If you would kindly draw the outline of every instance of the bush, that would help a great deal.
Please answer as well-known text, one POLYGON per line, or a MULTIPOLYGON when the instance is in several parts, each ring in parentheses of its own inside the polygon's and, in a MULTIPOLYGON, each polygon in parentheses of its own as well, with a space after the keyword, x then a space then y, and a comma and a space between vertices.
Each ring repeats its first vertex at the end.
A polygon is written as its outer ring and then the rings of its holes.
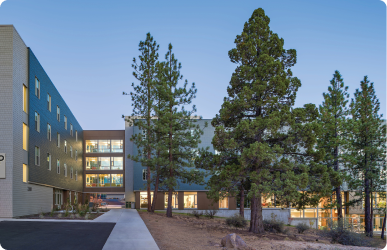
POLYGON ((319 230, 319 234, 322 236, 327 237, 331 239, 332 243, 338 243, 343 245, 362 246, 372 246, 371 241, 371 239, 369 239, 362 235, 355 232, 351 224, 344 220, 341 224, 342 224, 340 227, 337 221, 333 221, 329 220, 331 221, 327 221, 327 226, 323 230, 319 230))
POLYGON ((232 226, 234 226, 236 228, 243 228, 247 226, 247 222, 244 218, 244 217, 239 214, 234 214, 233 216, 226 219, 226 224, 231 227, 232 226))
POLYGON ((192 210, 192 215, 194 215, 198 220, 200 217, 201 215, 202 217, 203 213, 204 212, 199 212, 195 210, 193 212, 192 210))
POLYGON ((285 226, 283 222, 276 219, 277 215, 276 216, 273 212, 271 215, 271 219, 269 220, 267 219, 263 220, 264 229, 265 231, 281 233, 286 233, 285 226))
POLYGON ((205 216, 211 219, 214 219, 215 216, 218 212, 218 210, 208 210, 205 212, 205 216))
POLYGON ((304 223, 300 223, 296 225, 296 227, 298 231, 298 233, 302 234, 303 233, 310 228, 309 226, 304 223))

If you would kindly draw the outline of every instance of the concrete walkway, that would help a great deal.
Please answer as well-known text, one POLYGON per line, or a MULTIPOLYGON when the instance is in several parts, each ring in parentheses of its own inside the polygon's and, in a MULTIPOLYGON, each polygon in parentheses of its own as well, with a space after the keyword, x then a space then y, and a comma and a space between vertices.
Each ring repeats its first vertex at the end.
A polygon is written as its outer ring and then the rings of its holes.
POLYGON ((138 213, 136 209, 112 209, 107 213, 93 220, 93 222, 115 222, 116 224, 111 233, 102 250, 130 249, 131 250, 157 250, 159 249, 155 241, 138 213))

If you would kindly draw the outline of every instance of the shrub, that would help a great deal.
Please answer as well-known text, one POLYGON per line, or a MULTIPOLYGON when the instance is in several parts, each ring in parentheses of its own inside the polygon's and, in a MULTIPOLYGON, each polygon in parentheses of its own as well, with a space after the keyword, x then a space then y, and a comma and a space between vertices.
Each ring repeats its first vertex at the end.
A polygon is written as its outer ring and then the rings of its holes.
POLYGON ((234 226, 236 228, 243 228, 247 226, 247 222, 244 217, 239 214, 234 214, 233 216, 226 219, 226 224, 231 227, 232 226, 234 226))
POLYGON ((263 220, 264 229, 265 231, 281 233, 286 233, 285 228, 285 226, 283 222, 276 219, 277 215, 276 215, 273 213, 271 213, 271 219, 269 220, 267 219, 263 220))
POLYGON ((193 212, 192 210, 192 215, 194 215, 198 220, 200 217, 201 215, 202 217, 203 213, 204 212, 199 212, 195 210, 193 212))
POLYGON ((294 219, 290 217, 288 217, 288 224, 286 225, 291 226, 291 224, 294 219))
POLYGON ((86 214, 84 218, 86 219, 84 220, 88 220, 89 218, 89 214, 86 214))
POLYGON ((309 226, 304 223, 300 223, 296 225, 296 227, 298 231, 298 233, 302 234, 303 233, 310 228, 309 226))
POLYGON ((53 207, 50 214, 50 217, 53 217, 55 209, 54 207, 53 207))
POLYGON ((61 218, 62 217, 62 213, 59 213, 58 216, 58 218, 61 218))
POLYGON ((214 219, 215 216, 218 212, 218 210, 208 210, 205 212, 205 216, 211 219, 214 219))

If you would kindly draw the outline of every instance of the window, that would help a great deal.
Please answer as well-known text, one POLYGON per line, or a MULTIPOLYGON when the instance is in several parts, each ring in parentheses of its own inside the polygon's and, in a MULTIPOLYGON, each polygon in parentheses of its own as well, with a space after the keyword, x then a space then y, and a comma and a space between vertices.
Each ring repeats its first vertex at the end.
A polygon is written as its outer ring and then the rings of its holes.
POLYGON ((77 154, 77 150, 75 150, 75 159, 77 162, 78 155, 77 154))
POLYGON ((71 167, 70 172, 70 178, 73 179, 73 167, 71 167))
MULTIPOLYGON (((142 209, 146 209, 148 205, 148 201, 147 192, 140 192, 140 208, 142 209)), ((153 203, 153 192, 149 192, 151 193, 151 200, 153 203)))
POLYGON ((78 141, 78 134, 76 129, 75 134, 76 141, 78 141))
POLYGON ((197 192, 184 192, 184 208, 197 208, 197 192))
POLYGON ((47 96, 47 108, 51 113, 51 97, 48 93, 47 96))
POLYGON ((64 152, 67 153, 67 142, 68 141, 64 140, 64 152))
POLYGON ((142 180, 144 181, 148 180, 147 179, 148 174, 147 169, 143 169, 142 172, 142 180))
POLYGON ((110 140, 99 140, 98 142, 99 152, 107 153, 110 152, 110 140))
POLYGON ((111 186, 114 187, 123 187, 123 174, 112 174, 111 177, 111 186))
POLYGON ((70 157, 72 158, 73 157, 73 153, 72 146, 70 146, 70 157))
POLYGON ((67 131, 67 118, 68 117, 64 116, 64 127, 67 131))
POLYGON ((86 140, 86 153, 111 153, 110 140, 86 140))
MULTIPOLYGON (((178 209, 178 194, 176 193, 172 193, 172 199, 171 203, 172 209, 178 209)), ((164 198, 165 196, 165 208, 169 207, 168 206, 168 192, 166 192, 164 198)))
POLYGON ((59 206, 57 207, 59 208, 63 203, 63 191, 58 189, 56 189, 55 192, 55 205, 59 206))
POLYGON ((57 133, 57 147, 60 148, 60 135, 61 134, 57 133))
POLYGON ((27 125, 23 123, 23 149, 27 151, 28 151, 28 140, 29 136, 28 134, 29 130, 28 132, 28 127, 27 125))
POLYGON ((97 187, 98 181, 98 174, 86 174, 86 187, 97 187))
POLYGON ((36 146, 35 147, 35 165, 39 166, 40 164, 40 148, 36 146))
POLYGON ((35 127, 36 131, 40 132, 40 117, 39 112, 38 114, 35 110, 35 127))
POLYGON ((98 174, 98 187, 110 187, 110 182, 111 182, 110 178, 110 174, 98 174))
POLYGON ((60 162, 58 158, 57 161, 57 174, 60 174, 60 162))
POLYGON ((47 160, 48 166, 48 170, 51 170, 51 154, 49 153, 47 153, 47 160))
POLYGON ((123 140, 111 140, 111 151, 117 153, 122 153, 123 151, 123 140))
POLYGON ((224 198, 219 200, 219 209, 228 209, 229 198, 228 197, 224 197, 224 198))
POLYGON ((24 84, 23 87, 23 111, 28 114, 28 89, 24 84))
POLYGON ((47 138, 50 142, 51 140, 51 125, 49 124, 47 124, 47 138))
POLYGON ((77 173, 77 169, 75 172, 75 181, 77 181, 77 175, 78 177, 77 173))
POLYGON ((28 166, 25 164, 23 164, 23 182, 27 183, 28 181, 28 166))
POLYGON ((35 94, 40 100, 40 82, 36 76, 35 79, 35 94))
POLYGON ((86 140, 86 153, 94 153, 98 152, 98 140, 86 140))
POLYGON ((60 123, 60 109, 58 105, 57 108, 57 119, 60 123))
POLYGON ((111 157, 111 170, 123 170, 123 157, 111 157))
POLYGON ((67 164, 64 164, 64 176, 67 177, 67 164))
POLYGON ((70 124, 70 135, 73 136, 73 126, 74 125, 70 124))
POLYGON ((86 170, 110 170, 110 157, 86 157, 86 170))

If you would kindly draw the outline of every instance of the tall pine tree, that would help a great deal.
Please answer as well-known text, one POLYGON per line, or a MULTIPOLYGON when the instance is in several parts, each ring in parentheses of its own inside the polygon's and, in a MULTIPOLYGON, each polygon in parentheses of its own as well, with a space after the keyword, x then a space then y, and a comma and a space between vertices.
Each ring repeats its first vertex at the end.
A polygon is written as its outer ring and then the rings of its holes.
MULTIPOLYGON (((347 119, 349 112, 347 105, 348 104, 349 94, 347 93, 348 87, 344 85, 343 79, 338 70, 336 70, 328 88, 328 93, 323 93, 324 100, 322 104, 319 108, 320 113, 319 120, 322 127, 322 132, 318 141, 318 146, 325 150, 324 162, 328 167, 333 169, 334 176, 332 179, 332 184, 335 188, 335 206, 338 212, 338 217, 339 221, 342 221, 342 205, 341 186, 344 173, 344 169, 343 167, 347 162, 346 152, 344 149, 348 142, 346 137, 348 134, 348 123, 347 119)), ((340 222, 339 225, 343 225, 340 222)))
MULTIPOLYGON (((310 193, 318 190, 324 195, 330 194, 331 190, 329 175, 326 167, 317 163, 323 157, 322 152, 315 150, 316 137, 320 127, 315 121, 319 112, 313 104, 306 105, 302 108, 293 108, 297 91, 301 84, 300 80, 292 75, 290 68, 296 63, 296 51, 292 49, 288 50, 283 49, 284 40, 270 30, 269 24, 270 20, 265 14, 263 9, 260 8, 254 11, 249 21, 245 23, 243 32, 235 38, 236 48, 229 51, 230 60, 237 65, 227 89, 229 95, 224 100, 219 114, 213 119, 212 124, 215 128, 215 134, 212 142, 216 150, 221 151, 220 157, 230 157, 229 151, 241 152, 237 164, 233 164, 235 168, 234 173, 240 173, 250 180, 251 186, 247 196, 251 199, 251 214, 250 231, 256 233, 264 233, 261 199, 263 195, 275 195, 278 203, 283 206, 293 205, 304 206, 305 203, 300 204, 302 193, 298 190, 306 190, 310 193)), ((307 201, 316 204, 319 200, 312 197, 307 201)))
POLYGON ((160 87, 158 88, 158 92, 165 102, 166 107, 160 110, 157 115, 159 119, 159 125, 163 124, 163 127, 160 126, 160 131, 163 135, 167 134, 163 141, 166 146, 165 152, 162 156, 169 160, 166 169, 168 173, 163 183, 168 189, 168 204, 166 213, 167 217, 172 217, 172 197, 173 191, 178 187, 179 182, 188 183, 203 183, 204 179, 204 173, 197 170, 194 166, 194 160, 197 155, 197 149, 200 142, 200 136, 204 133, 196 123, 197 119, 192 115, 197 111, 194 104, 191 110, 186 110, 184 107, 190 105, 196 96, 197 90, 194 83, 188 88, 188 83, 187 79, 180 88, 179 83, 184 77, 180 74, 181 65, 175 57, 172 51, 172 46, 170 43, 164 60, 167 60, 160 65, 162 74, 160 87))
POLYGON ((351 154, 352 163, 348 169, 352 176, 348 183, 350 190, 357 190, 357 196, 364 201, 365 219, 365 234, 371 237, 373 236, 372 224, 371 201, 372 192, 385 192, 386 176, 386 123, 382 119, 382 115, 378 114, 380 107, 380 103, 376 96, 373 83, 370 83, 366 75, 361 83, 360 90, 358 88, 356 91, 350 105, 352 117, 351 124, 351 135, 348 150, 351 154))

